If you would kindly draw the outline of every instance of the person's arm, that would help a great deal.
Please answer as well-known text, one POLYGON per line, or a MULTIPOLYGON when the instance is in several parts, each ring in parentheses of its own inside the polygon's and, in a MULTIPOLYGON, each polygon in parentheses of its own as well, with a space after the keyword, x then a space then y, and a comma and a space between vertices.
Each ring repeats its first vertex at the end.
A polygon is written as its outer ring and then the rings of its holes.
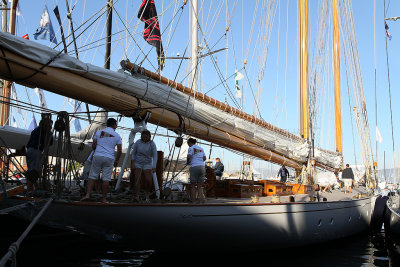
POLYGON ((114 167, 117 167, 122 151, 122 144, 117 144, 117 152, 115 156, 114 167))
POLYGON ((192 147, 189 147, 187 157, 187 165, 190 165, 191 160, 193 152, 194 152, 192 147))
POLYGON ((96 149, 97 145, 97 139, 93 139, 92 148, 94 151, 96 149))

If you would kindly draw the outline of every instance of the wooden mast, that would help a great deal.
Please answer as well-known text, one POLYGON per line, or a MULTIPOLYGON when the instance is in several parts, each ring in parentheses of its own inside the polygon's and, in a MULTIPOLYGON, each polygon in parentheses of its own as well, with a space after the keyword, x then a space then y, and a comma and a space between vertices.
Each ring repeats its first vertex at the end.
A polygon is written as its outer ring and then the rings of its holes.
POLYGON ((106 46, 105 55, 105 59, 104 68, 109 69, 110 69, 110 62, 111 48, 111 44, 112 24, 112 14, 113 2, 112 0, 108 0, 107 5, 107 23, 106 21, 107 29, 106 46))
MULTIPOLYGON (((10 108, 9 102, 12 83, 12 82, 4 80, 3 86, 3 90, 2 94, 3 98, 2 100, 4 101, 1 107, 0 122, 0 126, 8 125, 10 108)), ((17 8, 18 0, 13 0, 11 3, 11 9, 9 27, 9 32, 14 35, 15 33, 16 10, 17 8)))
MULTIPOLYGON (((12 82, 3 79, 2 97, 3 103, 1 104, 0 117, 0 126, 4 126, 8 124, 9 120, 10 106, 10 98, 11 92, 12 82)), ((15 34, 16 9, 17 9, 18 0, 13 0, 11 3, 11 8, 9 26, 9 31, 11 34, 15 34)), ((1 150, 1 155, 2 159, 0 161, 0 167, 1 173, 7 172, 7 163, 5 166, 3 162, 7 162, 6 157, 6 151, 2 146, 1 150)), ((3 23, 3 29, 6 29, 6 20, 4 17, 2 21, 3 23)), ((2 7, 8 7, 5 3, 2 7)), ((6 14, 6 10, 2 15, 6 14)), ((4 175, 7 176, 7 174, 4 175)))
POLYGON ((299 22, 300 44, 300 134, 303 138, 308 139, 309 137, 309 116, 308 83, 309 85, 308 76, 308 0, 298 0, 299 12, 299 22))
POLYGON ((191 60, 192 70, 191 68, 192 74, 192 90, 197 93, 198 87, 198 70, 199 72, 198 63, 198 1, 196 0, 192 0, 192 56, 191 60))
POLYGON ((333 47, 334 69, 334 76, 335 108, 335 112, 336 134, 336 152, 342 152, 342 141, 341 118, 341 109, 340 74, 340 61, 339 40, 339 36, 338 13, 338 0, 332 0, 333 9, 332 7, 333 17, 333 47))

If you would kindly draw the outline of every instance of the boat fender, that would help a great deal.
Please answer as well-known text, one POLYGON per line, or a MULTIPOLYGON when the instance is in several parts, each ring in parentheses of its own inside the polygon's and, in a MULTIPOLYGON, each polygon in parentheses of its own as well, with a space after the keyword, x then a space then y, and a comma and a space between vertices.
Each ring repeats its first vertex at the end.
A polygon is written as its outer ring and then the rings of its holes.
POLYGON ((381 231, 385 213, 386 207, 386 203, 389 197, 380 195, 376 198, 374 209, 371 216, 370 229, 373 234, 381 231))
POLYGON ((273 195, 271 201, 271 203, 279 203, 280 202, 280 198, 279 195, 273 195))
POLYGON ((289 198, 289 202, 295 202, 295 197, 294 196, 290 196, 289 198))

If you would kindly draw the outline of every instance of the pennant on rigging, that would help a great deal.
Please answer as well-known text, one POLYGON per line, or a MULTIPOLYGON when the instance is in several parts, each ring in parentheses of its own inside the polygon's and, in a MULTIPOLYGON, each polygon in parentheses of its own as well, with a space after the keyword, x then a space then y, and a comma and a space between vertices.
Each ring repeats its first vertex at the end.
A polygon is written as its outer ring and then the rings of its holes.
POLYGON ((32 117, 32 120, 28 128, 28 130, 33 131, 36 127, 37 129, 37 125, 36 120, 34 114, 32 117))
POLYGON ((236 96, 237 98, 241 98, 242 95, 241 92, 239 85, 239 82, 238 81, 244 78, 243 74, 239 72, 236 69, 235 71, 235 80, 236 96))
POLYGON ((16 120, 14 116, 12 116, 12 127, 13 127, 17 128, 18 126, 16 120))
POLYGON ((57 44, 57 40, 54 32, 50 18, 47 7, 47 5, 45 5, 41 18, 39 26, 34 34, 34 38, 35 40, 39 39, 48 40, 53 43, 57 44))
MULTIPOLYGON (((16 90, 14 84, 11 88, 11 99, 15 100, 17 103, 18 99, 18 98, 16 90)), ((21 108, 20 109, 19 105, 16 105, 16 109, 18 113, 22 116, 23 116, 21 108)))
POLYGON ((138 18, 144 22, 145 24, 143 36, 148 43, 156 48, 157 54, 158 63, 158 67, 162 70, 164 66, 165 57, 162 44, 160 28, 159 24, 155 5, 154 0, 143 0, 138 13, 138 18))
MULTIPOLYGON (((73 106, 74 113, 77 112, 81 112, 81 103, 83 102, 78 102, 80 101, 76 100, 69 98, 68 101, 71 106, 73 106)), ((75 131, 78 132, 82 130, 80 122, 78 118, 72 118, 71 123, 73 120, 74 128, 75 126, 75 131)))
POLYGON ((47 105, 44 94, 43 90, 38 88, 34 88, 35 92, 37 95, 39 99, 39 104, 42 108, 46 108, 47 110, 47 105))
POLYGON ((379 130, 378 126, 376 126, 376 141, 380 143, 382 143, 383 139, 379 130))
POLYGON ((386 35, 389 39, 390 41, 392 37, 388 31, 389 29, 389 27, 385 21, 385 31, 386 35))

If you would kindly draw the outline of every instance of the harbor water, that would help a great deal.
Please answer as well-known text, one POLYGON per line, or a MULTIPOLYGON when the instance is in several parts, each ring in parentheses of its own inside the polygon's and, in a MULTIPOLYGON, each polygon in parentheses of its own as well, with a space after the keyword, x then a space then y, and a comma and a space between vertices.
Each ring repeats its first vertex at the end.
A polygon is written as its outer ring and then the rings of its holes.
MULTIPOLYGON (((137 247, 133 239, 132 244, 116 244, 96 239, 74 232, 68 232, 40 226, 35 226, 22 243, 17 253, 17 266, 247 266, 364 266, 400 266, 400 239, 392 238, 386 238, 383 230, 378 236, 372 237, 367 233, 336 241, 306 247, 275 250, 247 252, 228 252, 210 251, 204 246, 204 250, 191 253, 178 251, 166 253, 150 250, 135 250, 131 247, 137 247)), ((29 223, 25 221, 6 215, 0 215, 0 248, 1 258, 7 251, 9 246, 18 239, 29 223)), ((171 240, 164 240, 173 246, 173 233, 171 233, 171 240)))

